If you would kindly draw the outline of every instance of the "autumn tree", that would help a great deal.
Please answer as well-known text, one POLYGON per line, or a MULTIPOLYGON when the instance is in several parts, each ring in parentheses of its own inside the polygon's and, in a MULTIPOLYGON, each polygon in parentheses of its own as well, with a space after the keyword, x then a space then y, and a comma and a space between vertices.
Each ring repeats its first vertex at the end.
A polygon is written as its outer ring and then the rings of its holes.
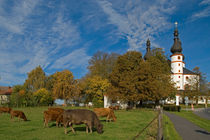
POLYGON ((35 102, 35 105, 48 105, 53 103, 53 99, 52 95, 47 89, 43 88, 40 89, 33 93, 35 102))
POLYGON ((25 98, 26 94, 26 91, 23 85, 17 85, 13 87, 12 93, 9 99, 10 101, 10 106, 19 107, 25 104, 25 102, 27 102, 25 98))
POLYGON ((53 74, 46 77, 45 87, 48 91, 52 93, 53 91, 53 87, 55 82, 55 78, 53 74))
POLYGON ((176 91, 174 87, 174 83, 172 83, 171 76, 170 65, 169 65, 166 57, 161 50, 157 50, 148 60, 144 62, 143 68, 140 73, 141 73, 140 77, 141 81, 140 84, 141 90, 145 96, 147 100, 154 101, 157 105, 159 102, 159 100, 163 100, 169 97, 173 97, 175 95, 175 91, 176 91))
POLYGON ((44 88, 45 87, 45 83, 46 79, 45 73, 39 65, 38 67, 37 67, 30 72, 28 73, 28 77, 25 82, 24 85, 28 91, 32 92, 32 93, 36 91, 41 88, 44 88))
POLYGON ((191 100, 194 100, 195 98, 196 104, 197 106, 198 104, 199 97, 200 98, 206 98, 207 101, 208 95, 208 82, 207 82, 205 74, 201 72, 199 67, 195 67, 193 70, 193 72, 196 74, 187 79, 188 84, 185 87, 185 94, 189 97, 190 97, 191 100))
POLYGON ((134 51, 130 51, 119 57, 118 58, 112 72, 110 76, 111 86, 108 92, 109 99, 110 98, 115 100, 119 100, 127 102, 129 101, 134 102, 142 100, 144 98, 144 94, 141 92, 139 87, 138 87, 140 79, 139 80, 140 72, 141 68, 143 68, 142 65, 143 62, 142 55, 140 52, 134 51))
POLYGON ((68 99, 73 98, 74 98, 76 94, 77 95, 78 92, 75 92, 78 90, 75 90, 75 82, 77 83, 74 79, 72 72, 68 70, 64 70, 60 72, 56 72, 53 76, 54 76, 55 80, 53 87, 53 94, 55 98, 64 99, 64 104, 66 104, 68 99))
POLYGON ((115 53, 112 53, 110 54, 98 51, 98 52, 95 53, 89 61, 89 67, 88 65, 89 75, 92 76, 97 75, 103 78, 104 79, 108 79, 109 76, 112 71, 113 68, 116 62, 117 58, 119 55, 115 53))
POLYGON ((94 104, 94 105, 98 106, 99 104, 99 106, 103 104, 104 96, 104 94, 106 94, 109 87, 110 87, 110 83, 109 83, 108 79, 103 79, 102 77, 95 75, 96 76, 89 77, 83 81, 83 91, 85 94, 86 100, 89 101, 93 102, 94 104))

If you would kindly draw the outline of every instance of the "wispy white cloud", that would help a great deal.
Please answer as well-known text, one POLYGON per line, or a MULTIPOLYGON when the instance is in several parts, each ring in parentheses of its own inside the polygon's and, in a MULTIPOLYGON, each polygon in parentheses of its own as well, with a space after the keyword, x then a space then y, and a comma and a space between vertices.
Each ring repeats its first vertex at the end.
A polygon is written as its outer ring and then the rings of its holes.
POLYGON ((187 20, 190 21, 194 21, 201 18, 209 17, 210 15, 210 0, 204 0, 202 1, 201 1, 199 5, 202 7, 202 10, 199 11, 192 14, 192 16, 187 20))
MULTIPOLYGON (((0 7, 0 28, 3 28, 12 33, 16 33, 21 34, 23 32, 24 28, 24 19, 28 17, 27 16, 31 14, 36 6, 39 2, 39 0, 33 1, 35 0, 24 0, 20 1, 14 1, 14 6, 12 7, 7 7, 9 8, 7 12, 4 11, 2 7, 0 7)), ((4 5, 2 1, 1 6, 3 6, 4 5)))
POLYGON ((1 72, 0 71, 0 75, 1 79, 0 78, 0 83, 8 86, 12 86, 18 84, 20 84, 24 82, 24 76, 16 75, 16 73, 1 72))
POLYGON ((77 26, 72 23, 70 19, 65 19, 62 14, 63 13, 58 13, 56 16, 56 20, 54 24, 52 25, 50 35, 48 38, 48 43, 49 41, 52 45, 56 46, 52 52, 50 53, 53 54, 59 51, 59 49, 66 47, 70 48, 75 45, 79 43, 80 41, 80 34, 77 28, 77 26))
POLYGON ((203 5, 210 4, 210 0, 204 0, 200 2, 200 5, 203 5))
POLYGON ((157 36, 160 32, 164 31, 169 28, 171 24, 168 20, 170 14, 174 11, 175 7, 171 1, 170 2, 163 0, 159 1, 155 1, 152 3, 147 3, 143 1, 129 1, 123 4, 121 8, 122 9, 114 10, 118 8, 118 7, 114 5, 111 1, 105 0, 103 0, 98 2, 101 7, 106 14, 108 15, 108 19, 110 23, 118 27, 118 32, 122 37, 126 37, 128 41, 131 50, 134 49, 140 49, 145 42, 149 37, 152 40, 154 40, 154 36, 157 36))
MULTIPOLYGON (((8 6, 12 9, 7 9, 3 6, 7 5, 1 1, 0 10, 0 49, 1 47, 0 56, 0 75, 1 77, 0 84, 15 84, 25 81, 23 80, 28 75, 26 74, 39 65, 45 70, 56 61, 60 59, 64 61, 72 61, 70 60, 65 60, 69 57, 61 58, 65 55, 70 53, 73 48, 79 44, 80 40, 80 34, 76 24, 72 23, 71 19, 65 17, 65 7, 60 7, 58 6, 56 11, 51 12, 47 12, 47 10, 52 10, 56 7, 49 7, 49 9, 43 8, 45 9, 39 7, 42 6, 49 5, 46 3, 41 1, 27 0, 23 0, 19 2, 15 2, 11 5, 8 6)), ((56 68, 61 69, 66 66, 64 62, 62 66, 61 64, 56 68)), ((80 65, 73 64, 75 62, 69 62, 73 68, 80 65)), ((83 59, 78 60, 81 65, 83 59)), ((82 55, 85 59, 85 54, 81 52, 82 55)))
POLYGON ((80 48, 82 49, 77 49, 68 54, 64 56, 59 58, 59 59, 54 62, 54 64, 49 68, 52 69, 57 69, 61 68, 64 69, 68 68, 73 69, 79 66, 83 66, 85 69, 85 66, 87 66, 88 61, 90 58, 91 57, 87 55, 86 52, 85 48, 80 48))

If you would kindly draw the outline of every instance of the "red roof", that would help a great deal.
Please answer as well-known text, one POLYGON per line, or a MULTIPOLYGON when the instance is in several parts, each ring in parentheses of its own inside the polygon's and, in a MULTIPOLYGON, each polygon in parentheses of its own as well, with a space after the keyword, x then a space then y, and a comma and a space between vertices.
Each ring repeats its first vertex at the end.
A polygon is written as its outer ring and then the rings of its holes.
POLYGON ((11 95, 12 93, 12 89, 13 88, 9 87, 0 86, 0 95, 11 95))

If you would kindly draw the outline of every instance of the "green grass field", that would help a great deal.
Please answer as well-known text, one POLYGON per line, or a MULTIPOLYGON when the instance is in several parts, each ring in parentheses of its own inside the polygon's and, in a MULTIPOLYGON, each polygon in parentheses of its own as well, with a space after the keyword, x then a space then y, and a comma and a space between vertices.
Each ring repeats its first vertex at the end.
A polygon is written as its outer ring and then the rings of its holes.
MULTIPOLYGON (((0 114, 0 136, 1 140, 58 140, 71 140, 69 139, 81 140, 127 140, 131 139, 138 134, 138 132, 142 130, 157 114, 153 111, 140 109, 136 110, 131 110, 127 111, 123 110, 115 111, 115 115, 117 116, 117 122, 104 122, 105 118, 100 118, 100 119, 104 126, 104 134, 99 134, 95 131, 91 134, 86 134, 85 125, 74 125, 73 127, 75 128, 76 134, 73 134, 68 127, 68 134, 65 136, 63 127, 59 128, 56 127, 54 122, 49 123, 49 128, 43 128, 43 111, 48 109, 45 107, 37 107, 35 108, 19 108, 15 110, 23 110, 26 115, 29 121, 23 122, 25 121, 19 121, 16 117, 14 121, 10 120, 10 114, 0 114)), ((139 139, 148 139, 146 135, 151 130, 147 130, 139 139)), ((152 133, 156 133, 154 129, 152 133)))

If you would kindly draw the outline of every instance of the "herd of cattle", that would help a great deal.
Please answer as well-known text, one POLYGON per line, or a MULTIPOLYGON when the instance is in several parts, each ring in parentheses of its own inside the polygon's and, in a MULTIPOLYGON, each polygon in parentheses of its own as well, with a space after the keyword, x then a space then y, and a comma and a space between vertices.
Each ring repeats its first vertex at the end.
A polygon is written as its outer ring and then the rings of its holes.
MULTIPOLYGON (((100 122, 99 118, 97 117, 106 117, 106 121, 112 121, 110 120, 116 121, 117 118, 116 117, 113 110, 117 110, 119 109, 118 105, 117 107, 103 108, 94 108, 94 110, 93 111, 85 109, 73 109, 65 110, 61 108, 55 107, 49 107, 48 110, 47 110, 43 112, 44 120, 44 127, 48 127, 48 122, 53 121, 57 122, 56 123, 56 126, 59 127, 62 125, 64 126, 65 130, 64 130, 66 135, 67 133, 67 127, 69 126, 71 129, 74 134, 75 132, 75 131, 73 127, 73 124, 77 125, 81 124, 85 124, 86 126, 86 133, 88 133, 90 129, 90 133, 92 133, 92 128, 94 127, 97 131, 99 134, 103 133, 103 126, 100 122)), ((22 119, 25 121, 27 121, 27 119, 24 113, 24 112, 17 110, 12 110, 11 108, 7 107, 0 107, 0 114, 3 113, 9 113, 11 117, 11 119, 12 121, 14 117, 18 117, 18 120, 22 119)))

